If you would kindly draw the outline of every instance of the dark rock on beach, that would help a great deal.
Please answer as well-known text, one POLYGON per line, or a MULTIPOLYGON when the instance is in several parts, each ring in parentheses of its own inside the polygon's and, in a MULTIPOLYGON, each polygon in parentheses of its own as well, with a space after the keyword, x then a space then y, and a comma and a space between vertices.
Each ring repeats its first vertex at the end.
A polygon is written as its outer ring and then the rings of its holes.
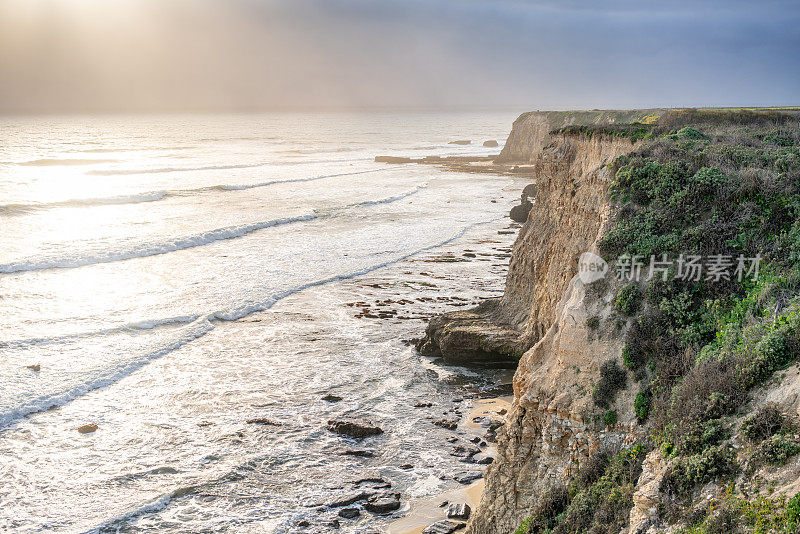
POLYGON ((382 434, 383 430, 368 421, 361 422, 345 420, 329 420, 327 424, 327 429, 335 433, 359 439, 370 436, 382 434))
POLYGON ((451 534, 458 530, 466 527, 466 524, 462 522, 455 522, 448 520, 441 520, 426 527, 422 532, 424 534, 451 534))
POLYGON ((533 206, 532 202, 526 199, 520 204, 511 208, 509 216, 512 220, 519 223, 523 223, 527 221, 528 216, 533 206))
POLYGON ((433 424, 449 430, 456 430, 458 425, 457 421, 448 420, 446 419, 439 419, 441 420, 434 421, 433 424))
POLYGON ((400 498, 400 494, 396 493, 386 493, 368 501, 363 505, 366 510, 376 514, 386 514, 399 509, 401 505, 400 498))
POLYGON ((465 503, 454 503, 449 505, 446 511, 446 517, 449 519, 458 519, 465 520, 469 519, 471 512, 470 506, 465 503))
POLYGON ((483 144, 484 147, 488 147, 492 148, 500 146, 496 140, 488 140, 483 143, 483 144))
POLYGON ((469 484, 474 481, 483 478, 483 474, 480 472, 465 472, 456 473, 452 478, 461 484, 469 484))
POLYGON ((347 449, 340 452, 341 455, 352 456, 358 457, 371 458, 375 456, 375 451, 363 449, 347 449))
POLYGON ((272 426, 281 426, 281 423, 272 420, 267 418, 255 418, 245 421, 249 424, 258 424, 272 426))
POLYGON ((340 497, 328 504, 328 507, 333 508, 338 508, 348 506, 353 504, 357 502, 365 500, 370 497, 374 494, 372 492, 362 491, 350 494, 340 497))
POLYGON ((359 508, 352 508, 344 508, 339 511, 338 515, 346 519, 353 519, 361 515, 359 508))

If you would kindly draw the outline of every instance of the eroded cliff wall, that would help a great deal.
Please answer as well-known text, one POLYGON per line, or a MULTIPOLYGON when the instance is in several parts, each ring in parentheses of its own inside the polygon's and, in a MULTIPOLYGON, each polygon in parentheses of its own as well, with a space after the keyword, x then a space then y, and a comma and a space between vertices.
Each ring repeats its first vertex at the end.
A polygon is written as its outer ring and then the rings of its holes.
MULTIPOLYGON (((626 138, 599 136, 578 136, 553 134, 554 124, 577 118, 530 113, 517 120, 503 155, 534 166, 536 179, 534 206, 514 245, 504 296, 491 313, 491 321, 512 327, 519 332, 521 345, 524 349, 514 380, 515 399, 498 446, 498 460, 488 469, 482 501, 468 529, 473 533, 510 533, 528 516, 538 497, 557 482, 566 481, 596 448, 614 443, 623 444, 631 441, 636 430, 630 399, 624 394, 617 399, 620 422, 611 429, 602 428, 589 414, 592 407, 591 384, 598 379, 600 363, 621 355, 624 327, 616 332, 598 332, 586 325, 590 317, 606 318, 612 314, 611 302, 617 289, 611 280, 584 286, 577 274, 577 260, 584 251, 596 251, 596 242, 604 233, 610 211, 608 195, 612 164, 618 156, 631 152, 637 146, 626 138)), ((600 320, 605 326, 614 322, 600 320)))

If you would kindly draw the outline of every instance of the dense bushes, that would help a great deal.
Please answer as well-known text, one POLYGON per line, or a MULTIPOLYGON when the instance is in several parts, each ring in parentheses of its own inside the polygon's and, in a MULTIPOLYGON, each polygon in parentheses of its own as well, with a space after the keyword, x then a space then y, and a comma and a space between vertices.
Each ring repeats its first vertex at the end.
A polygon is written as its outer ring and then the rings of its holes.
POLYGON ((600 378, 596 387, 593 393, 593 399, 596 404, 601 407, 606 408, 613 402, 618 391, 625 388, 627 381, 627 375, 624 369, 620 367, 616 360, 611 359, 603 363, 600 368, 600 378))
POLYGON ((615 534, 626 526, 633 503, 632 497, 635 485, 641 473, 641 467, 645 454, 645 448, 638 444, 616 453, 606 450, 598 451, 584 463, 568 487, 556 486, 544 494, 530 516, 520 526, 514 534, 574 534, 587 532, 615 534))
POLYGON ((796 534, 800 529, 800 493, 787 500, 785 498, 771 499, 760 497, 748 500, 728 492, 720 502, 711 503, 709 507, 712 513, 704 514, 690 526, 679 531, 680 534, 727 534, 744 531, 757 533, 796 534))
POLYGON ((708 448, 697 454, 679 457, 670 467, 665 478, 664 484, 669 491, 677 495, 685 495, 697 485, 711 481, 717 478, 733 474, 737 468, 734 451, 731 447, 723 445, 716 445, 708 448))
POLYGON ((642 293, 637 283, 629 283, 620 290, 614 300, 614 308, 625 316, 631 316, 638 310, 642 299, 642 293))
POLYGON ((767 404, 745 418, 742 422, 740 429, 741 433, 752 441, 759 442, 771 436, 783 428, 784 424, 784 418, 781 412, 773 404, 767 404))
MULTIPOLYGON (((736 460, 727 445, 736 411, 744 405, 748 392, 800 357, 800 119, 785 114, 686 110, 666 113, 652 129, 650 139, 636 153, 617 159, 611 192, 616 208, 612 224, 599 246, 602 254, 610 262, 639 260, 646 277, 651 255, 656 261, 671 260, 672 267, 645 280, 647 286, 631 281, 620 290, 612 304, 620 314, 634 317, 627 334, 622 360, 642 385, 633 407, 640 422, 649 421, 656 444, 675 459, 668 476, 673 492, 687 494, 695 485, 737 472, 736 460), (693 276, 676 259, 701 256, 701 269, 708 269, 708 258, 716 255, 730 258, 729 274, 714 277, 706 270, 693 276), (752 280, 753 272, 737 259, 757 257, 761 258, 759 280, 752 280)), ((762 462, 783 462, 797 446, 772 430, 775 416, 766 413, 745 422, 740 429, 754 439, 762 462)), ((601 376, 594 402, 607 409, 617 392, 601 376)))

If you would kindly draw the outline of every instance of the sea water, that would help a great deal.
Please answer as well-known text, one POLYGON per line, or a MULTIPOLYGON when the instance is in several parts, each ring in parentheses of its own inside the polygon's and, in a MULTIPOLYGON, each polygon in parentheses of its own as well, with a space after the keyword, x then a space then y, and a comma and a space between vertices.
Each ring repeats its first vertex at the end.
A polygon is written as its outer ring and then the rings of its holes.
POLYGON ((482 140, 506 138, 513 113, 438 113, 288 114, 255 115, 12 117, 0 118, 0 528, 22 532, 160 531, 326 532, 337 511, 314 505, 348 491, 347 481, 377 472, 403 494, 404 507, 389 518, 365 513, 357 520, 341 520, 341 533, 379 530, 408 511, 408 501, 458 485, 448 476, 465 469, 446 440, 452 433, 431 423, 451 412, 456 402, 497 384, 497 372, 453 368, 420 356, 408 340, 421 336, 429 315, 462 308, 501 293, 513 234, 506 216, 523 185, 518 177, 444 171, 430 165, 374 163, 374 156, 489 155, 500 149, 481 147, 482 140), (327 420, 339 417, 365 418, 384 428, 384 435, 357 442, 326 431, 327 420), (373 450, 370 458, 342 455, 351 448, 373 450), (247 424, 252 418, 269 418, 279 426, 247 424), (99 426, 92 434, 76 431, 86 423, 99 426), (472 145, 449 145, 453 139, 473 139, 472 145), (328 393, 343 398, 338 403, 322 400, 328 393), (413 408, 419 401, 434 403, 431 408, 413 408))

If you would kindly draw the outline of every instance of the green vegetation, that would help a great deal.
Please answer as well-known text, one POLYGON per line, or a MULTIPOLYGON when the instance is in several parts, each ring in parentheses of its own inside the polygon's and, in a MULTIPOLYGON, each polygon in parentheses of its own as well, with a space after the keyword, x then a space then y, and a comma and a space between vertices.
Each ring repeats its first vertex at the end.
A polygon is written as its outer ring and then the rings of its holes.
POLYGON ((601 407, 606 408, 613 402, 618 391, 625 388, 627 381, 627 373, 620 367, 616 361, 612 359, 603 363, 600 368, 600 379, 593 393, 593 399, 596 404, 601 407))
POLYGON ((564 534, 590 532, 617 532, 626 525, 630 509, 633 503, 632 498, 634 487, 641 472, 641 466, 646 450, 640 445, 635 445, 615 454, 605 451, 598 452, 584 464, 568 487, 558 486, 546 494, 530 517, 520 525, 515 534, 532 534, 537 533, 564 534))
POLYGON ((596 330, 599 328, 600 322, 600 318, 597 316, 593 316, 589 318, 588 318, 586 322, 587 327, 592 330, 596 330))
MULTIPOLYGON (((638 261, 646 275, 651 257, 671 265, 651 278, 622 286, 612 304, 620 315, 631 319, 621 359, 639 385, 633 408, 640 423, 648 423, 652 445, 666 455, 669 467, 660 490, 668 495, 662 517, 691 524, 685 531, 698 534, 746 530, 757 532, 797 532, 800 528, 800 496, 784 501, 730 495, 714 509, 695 518, 697 487, 712 481, 727 485, 739 472, 746 476, 759 466, 782 466, 800 451, 800 445, 793 437, 792 424, 772 405, 747 414, 751 391, 780 378, 777 373, 800 359, 800 116, 773 111, 686 110, 662 114, 657 121, 625 126, 592 126, 558 130, 562 134, 607 135, 640 139, 636 152, 615 161, 610 193, 615 206, 612 224, 600 244, 600 252, 612 267, 638 261), (746 438, 739 466, 732 438, 739 432, 746 438), (700 264, 701 272, 692 271, 692 264, 700 264), (725 268, 713 271, 713 262, 725 268)), ((632 504, 620 478, 613 490, 605 486, 614 463, 610 461, 594 482, 587 483, 580 474, 570 482, 570 503, 556 519, 552 532, 589 532, 603 508, 608 527, 596 531, 617 532, 632 504), (610 496, 601 501, 594 488, 601 488, 610 496)), ((617 392, 626 387, 628 372, 611 359, 603 364, 592 399, 604 411, 603 423, 610 419, 617 392)), ((533 528, 534 521, 525 532, 546 532, 546 528, 533 528)))
POLYGON ((618 416, 616 410, 607 410, 603 417, 603 423, 607 426, 611 426, 615 424, 618 420, 618 416))
POLYGON ((694 524, 679 531, 679 534, 726 534, 745 530, 757 534, 773 533, 778 534, 796 534, 800 529, 800 494, 796 495, 790 499, 771 499, 760 497, 749 500, 735 495, 729 490, 719 502, 710 503, 709 511, 694 524))
POLYGON ((634 408, 638 421, 641 423, 645 422, 648 418, 650 409, 651 399, 651 394, 649 388, 645 388, 645 389, 637 393, 634 403, 634 408))
POLYGON ((614 301, 614 308, 625 316, 630 316, 638 311, 642 298, 642 293, 638 285, 638 284, 632 282, 623 287, 618 293, 614 301))

